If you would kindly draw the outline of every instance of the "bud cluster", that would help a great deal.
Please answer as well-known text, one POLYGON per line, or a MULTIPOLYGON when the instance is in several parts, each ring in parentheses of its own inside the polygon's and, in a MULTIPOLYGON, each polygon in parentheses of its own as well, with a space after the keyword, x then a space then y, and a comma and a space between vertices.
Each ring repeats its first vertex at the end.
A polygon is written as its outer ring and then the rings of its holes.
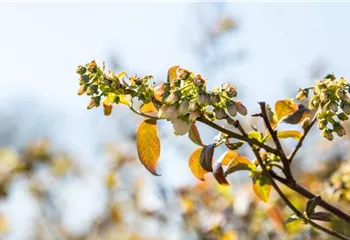
POLYGON ((313 95, 309 101, 309 109, 318 109, 317 116, 319 129, 322 130, 322 136, 329 140, 333 140, 333 133, 335 133, 340 137, 344 136, 347 133, 342 125, 343 121, 347 120, 350 113, 350 99, 348 95, 349 91, 349 85, 347 79, 343 78, 336 78, 336 76, 332 74, 328 74, 324 79, 317 81, 315 86, 311 88, 300 89, 295 99, 301 100, 308 97, 311 90, 313 95))
POLYGON ((333 189, 335 194, 334 195, 338 197, 341 200, 348 202, 350 202, 350 164, 345 162, 339 168, 331 177, 330 180, 330 184, 333 189))
MULTIPOLYGON (((92 61, 84 66, 79 66, 76 72, 80 75, 80 87, 78 91, 79 95, 86 94, 92 97, 88 105, 88 109, 100 106, 101 97, 105 97, 103 104, 106 116, 110 114, 112 109, 112 103, 118 104, 122 98, 129 96, 131 100, 136 97, 144 104, 152 102, 158 110, 158 118, 165 119, 173 123, 174 131, 176 135, 182 135, 188 132, 198 117, 205 116, 212 120, 230 119, 230 117, 235 117, 238 113, 244 116, 247 114, 247 108, 239 101, 234 99, 237 95, 237 89, 229 84, 225 84, 220 87, 210 91, 206 90, 206 80, 199 74, 196 75, 188 70, 177 67, 168 80, 154 87, 153 83, 148 82, 153 76, 146 76, 142 78, 134 77, 128 77, 130 84, 121 79, 127 75, 124 73, 114 74, 112 71, 104 72, 105 68, 97 66, 96 62, 92 61)), ((174 71, 174 67, 168 71, 174 71)))

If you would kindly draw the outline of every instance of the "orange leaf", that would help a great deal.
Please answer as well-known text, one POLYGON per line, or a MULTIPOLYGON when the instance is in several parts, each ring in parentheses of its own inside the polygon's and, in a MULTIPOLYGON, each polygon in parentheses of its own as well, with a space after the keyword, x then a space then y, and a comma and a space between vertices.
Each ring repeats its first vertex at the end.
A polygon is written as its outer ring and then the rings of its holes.
POLYGON ((220 157, 221 161, 221 164, 225 166, 229 164, 232 160, 236 159, 239 155, 239 153, 237 151, 229 150, 227 151, 220 157))
POLYGON ((146 104, 142 104, 142 106, 140 108, 140 112, 145 113, 153 113, 158 111, 155 107, 153 103, 151 102, 150 102, 146 104))
POLYGON ((191 170, 195 177, 199 178, 198 179, 203 181, 204 179, 204 175, 209 172, 202 168, 202 167, 200 163, 200 155, 203 148, 196 148, 198 149, 194 150, 189 159, 189 166, 191 170))
POLYGON ((201 138, 199 134, 199 132, 195 124, 196 123, 193 123, 188 134, 189 137, 192 142, 200 146, 204 146, 204 144, 202 142, 201 138))
POLYGON ((298 107, 296 103, 291 99, 287 99, 285 100, 281 100, 276 102, 275 107, 275 113, 277 117, 278 121, 279 121, 284 117, 296 111, 297 111, 298 107))
POLYGON ((156 167, 158 159, 160 155, 160 141, 158 135, 157 125, 155 120, 148 119, 140 123, 136 133, 136 140, 137 150, 139 158, 142 163, 151 173, 155 175, 160 175, 156 171, 156 167))

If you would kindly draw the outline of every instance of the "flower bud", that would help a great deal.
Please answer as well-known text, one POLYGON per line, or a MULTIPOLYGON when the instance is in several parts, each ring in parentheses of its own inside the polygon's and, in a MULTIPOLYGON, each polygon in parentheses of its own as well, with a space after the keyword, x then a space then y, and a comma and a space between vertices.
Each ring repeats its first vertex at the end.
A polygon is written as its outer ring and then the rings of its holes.
POLYGON ((326 102, 327 101, 329 96, 328 97, 327 89, 322 89, 320 95, 320 101, 322 102, 326 102))
POLYGON ((171 92, 169 96, 165 99, 165 104, 170 105, 174 104, 175 103, 180 100, 181 95, 180 91, 174 91, 172 92, 171 92))
POLYGON ((197 99, 197 103, 202 106, 204 106, 209 104, 209 96, 204 92, 200 92, 198 95, 197 99))
POLYGON ((247 110, 245 106, 240 102, 237 102, 236 105, 238 113, 239 113, 244 116, 248 115, 247 114, 247 110))
POLYGON ((172 121, 176 119, 179 115, 178 110, 175 105, 170 105, 172 106, 169 106, 167 110, 165 112, 165 117, 168 121, 172 121))
POLYGON ((346 102, 347 101, 342 101, 340 105, 341 108, 345 114, 349 115, 350 113, 350 103, 346 102))
POLYGON ((237 107, 235 103, 231 101, 228 101, 227 104, 227 110, 229 114, 233 117, 235 117, 237 114, 237 107))
POLYGON ((79 65, 76 71, 76 73, 80 75, 84 75, 86 73, 87 69, 86 67, 80 65, 80 67, 79 65))
POLYGON ((322 131, 321 135, 327 139, 327 140, 332 141, 333 139, 332 130, 331 130, 327 128, 326 128, 322 131))
POLYGON ((336 90, 336 96, 341 99, 343 99, 343 98, 346 94, 344 90, 339 88, 336 90))
POLYGON ((99 107, 100 105, 100 97, 92 97, 89 102, 87 108, 88 109, 92 109, 94 107, 99 107))
POLYGON ((184 80, 186 80, 190 75, 191 74, 190 71, 187 70, 182 68, 180 68, 178 69, 179 75, 179 77, 184 80))
POLYGON ((203 79, 202 79, 201 75, 198 74, 193 80, 194 84, 199 87, 204 85, 205 84, 205 80, 203 79))
POLYGON ((189 105, 189 111, 192 111, 190 112, 195 111, 199 108, 197 107, 199 107, 196 101, 191 101, 189 105))
POLYGON ((160 100, 162 96, 166 89, 166 84, 164 83, 162 83, 160 84, 154 88, 154 94, 156 99, 159 100, 160 100))
POLYGON ((185 121, 180 118, 176 118, 173 122, 173 127, 175 136, 176 135, 182 135, 186 134, 190 130, 192 123, 189 123, 185 121))
POLYGON ((112 112, 113 107, 111 103, 105 100, 103 103, 104 113, 105 116, 109 116, 112 112))
POLYGON ((219 94, 214 92, 215 93, 211 93, 210 97, 209 104, 214 105, 214 104, 219 102, 220 101, 220 97, 219 94))
POLYGON ((304 89, 300 89, 297 94, 296 97, 297 100, 301 100, 307 98, 308 96, 308 91, 304 89))
POLYGON ((78 89, 77 94, 79 95, 83 95, 85 92, 85 86, 82 86, 78 89))
POLYGON ((312 105, 311 103, 311 105, 315 107, 319 107, 318 106, 320 102, 320 97, 316 95, 317 96, 313 96, 311 100, 312 105))
POLYGON ((342 112, 340 113, 336 116, 340 119, 338 120, 344 121, 348 120, 348 116, 344 113, 342 112))
POLYGON ((337 123, 333 125, 333 131, 337 133, 336 134, 340 137, 344 136, 345 134, 346 136, 346 131, 343 126, 339 123, 337 123))
POLYGON ((236 87, 231 86, 230 88, 229 86, 229 88, 226 92, 229 97, 232 98, 237 96, 237 92, 236 87))
POLYGON ((216 119, 220 120, 226 117, 226 113, 225 113, 224 109, 220 108, 215 108, 214 111, 216 119))
POLYGON ((82 75, 80 78, 81 82, 88 83, 89 81, 89 76, 87 75, 82 75))
POLYGON ((192 111, 194 112, 190 112, 188 120, 192 123, 196 121, 196 120, 200 115, 199 111, 192 111))
POLYGON ((303 129, 306 129, 310 124, 310 119, 311 118, 307 117, 302 121, 301 125, 303 129))
POLYGON ((334 101, 330 101, 327 105, 327 109, 335 113, 338 111, 338 104, 334 101))
POLYGON ((164 119, 166 115, 167 109, 168 111, 169 106, 165 105, 162 105, 159 110, 158 113, 158 118, 160 118, 164 119))
POLYGON ((320 130, 321 130, 325 129, 328 123, 329 122, 325 119, 321 119, 318 123, 318 126, 320 130))
POLYGON ((183 99, 181 103, 180 103, 178 111, 180 116, 182 116, 186 114, 187 114, 189 107, 189 101, 188 99, 184 99, 184 101, 183 99))

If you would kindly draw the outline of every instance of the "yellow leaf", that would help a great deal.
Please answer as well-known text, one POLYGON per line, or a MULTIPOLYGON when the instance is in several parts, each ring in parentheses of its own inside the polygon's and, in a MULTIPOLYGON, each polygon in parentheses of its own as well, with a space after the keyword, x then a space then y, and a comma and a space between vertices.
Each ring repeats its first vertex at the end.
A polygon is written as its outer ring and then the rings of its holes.
POLYGON ((200 163, 200 158, 201 152, 203 148, 196 148, 198 149, 194 150, 189 159, 189 165, 190 169, 194 175, 196 177, 200 180, 204 181, 204 175, 209 172, 204 169, 203 168, 200 163))
POLYGON ((234 172, 242 170, 254 171, 256 170, 256 166, 250 160, 243 156, 238 156, 238 157, 232 160, 229 164, 225 173, 225 176, 234 172))
POLYGON ((157 121, 148 119, 140 123, 136 133, 136 142, 138 155, 140 160, 143 164, 151 173, 155 175, 160 175, 156 171, 156 167, 158 159, 160 155, 160 141, 158 136, 158 132, 156 122, 157 121))
POLYGON ((200 146, 204 146, 204 144, 202 142, 201 138, 199 134, 199 132, 194 122, 191 126, 190 130, 188 134, 189 137, 192 142, 200 146))
POLYGON ((271 189, 271 185, 268 180, 266 176, 262 174, 257 174, 253 176, 253 189, 257 197, 261 200, 265 202, 267 202, 268 201, 271 189))
POLYGON ((177 71, 179 67, 180 66, 174 66, 170 68, 169 67, 168 74, 168 78, 167 76, 168 82, 171 82, 177 79, 177 71))
POLYGON ((131 104, 130 101, 126 95, 119 95, 120 98, 119 103, 124 104, 128 106, 132 105, 131 104))
POLYGON ((120 80, 126 76, 127 76, 127 74, 124 70, 123 72, 120 72, 115 76, 120 80))
POLYGON ((140 106, 140 112, 145 113, 153 113, 158 111, 155 107, 153 103, 151 102, 146 104, 142 104, 141 108, 140 106))
POLYGON ((275 113, 277 117, 278 121, 282 120, 281 119, 289 114, 293 113, 293 112, 297 111, 298 107, 296 103, 291 99, 287 99, 285 100, 281 100, 276 102, 275 107, 275 113))
MULTIPOLYGON (((281 131, 277 133, 277 137, 280 138, 293 138, 297 140, 301 140, 300 139, 303 135, 304 134, 299 131, 295 130, 288 130, 284 131, 281 131)), ((264 140, 267 140, 271 138, 271 137, 270 133, 267 133, 266 138, 265 136, 264 140)))
POLYGON ((239 155, 239 153, 237 151, 229 150, 227 151, 220 157, 221 161, 221 164, 225 166, 229 164, 232 160, 236 159, 239 155))

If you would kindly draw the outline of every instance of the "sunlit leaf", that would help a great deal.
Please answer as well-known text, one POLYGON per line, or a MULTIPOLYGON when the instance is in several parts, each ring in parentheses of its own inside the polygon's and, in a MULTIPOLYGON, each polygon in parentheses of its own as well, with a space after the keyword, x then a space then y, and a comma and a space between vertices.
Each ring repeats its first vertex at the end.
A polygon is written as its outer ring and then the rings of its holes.
POLYGON ((155 107, 153 103, 152 102, 148 102, 150 103, 142 104, 142 106, 140 108, 140 112, 145 113, 154 113, 158 111, 155 107))
POLYGON ((234 172, 239 171, 245 170, 250 171, 254 171, 256 170, 256 166, 250 160, 243 156, 238 156, 238 157, 232 160, 229 164, 225 173, 225 176, 234 172))
MULTIPOLYGON (((288 130, 284 131, 281 131, 277 133, 277 137, 280 138, 293 138, 297 140, 301 140, 300 139, 303 135, 304 134, 299 131, 295 130, 288 130)), ((271 138, 271 136, 268 132, 268 134, 265 138, 265 140, 267 140, 271 138)))
POLYGON ((129 99, 126 95, 119 95, 119 103, 124 104, 130 106, 131 104, 130 100, 129 99))
POLYGON ((206 145, 201 152, 200 157, 200 163, 203 168, 207 171, 212 172, 213 170, 212 165, 213 161, 213 157, 215 146, 215 144, 209 144, 211 145, 206 145))
POLYGON ((289 114, 290 114, 296 111, 298 108, 297 104, 291 99, 284 99, 286 100, 281 100, 276 102, 275 105, 275 113, 277 117, 278 121, 279 121, 283 118, 289 114))
POLYGON ((271 185, 269 182, 268 178, 263 174, 259 173, 260 174, 255 174, 253 177, 253 189, 257 197, 261 200, 265 202, 267 202, 268 201, 271 189, 271 185))
POLYGON ((174 67, 169 68, 168 72, 168 76, 167 77, 168 82, 171 82, 177 79, 177 71, 179 67, 180 66, 172 66, 174 67))
POLYGON ((252 131, 248 133, 248 137, 254 139, 258 140, 260 143, 262 140, 262 134, 260 132, 254 131, 252 131))
POLYGON ((213 173, 213 174, 215 178, 220 185, 229 185, 229 184, 226 178, 225 177, 224 171, 223 170, 221 162, 217 162, 214 164, 213 173))
POLYGON ((200 180, 204 181, 204 175, 209 172, 204 169, 203 168, 200 163, 200 158, 201 152, 203 148, 196 148, 198 149, 194 150, 189 159, 189 167, 190 169, 194 175, 196 177, 200 180))
POLYGON ((204 144, 203 144, 198 130, 195 124, 196 123, 193 123, 188 134, 189 137, 192 142, 200 146, 204 146, 204 144))
POLYGON ((160 155, 160 141, 158 137, 158 132, 156 122, 157 121, 148 119, 140 123, 136 133, 136 138, 137 150, 139 158, 143 164, 151 173, 155 175, 159 175, 156 171, 157 162, 160 155))
POLYGON ((119 72, 116 76, 119 80, 123 79, 126 75, 127 77, 127 74, 124 70, 123 72, 119 72))
POLYGON ((229 150, 224 153, 223 153, 219 159, 220 163, 225 166, 229 164, 232 160, 236 159, 239 155, 239 153, 237 151, 229 150))

